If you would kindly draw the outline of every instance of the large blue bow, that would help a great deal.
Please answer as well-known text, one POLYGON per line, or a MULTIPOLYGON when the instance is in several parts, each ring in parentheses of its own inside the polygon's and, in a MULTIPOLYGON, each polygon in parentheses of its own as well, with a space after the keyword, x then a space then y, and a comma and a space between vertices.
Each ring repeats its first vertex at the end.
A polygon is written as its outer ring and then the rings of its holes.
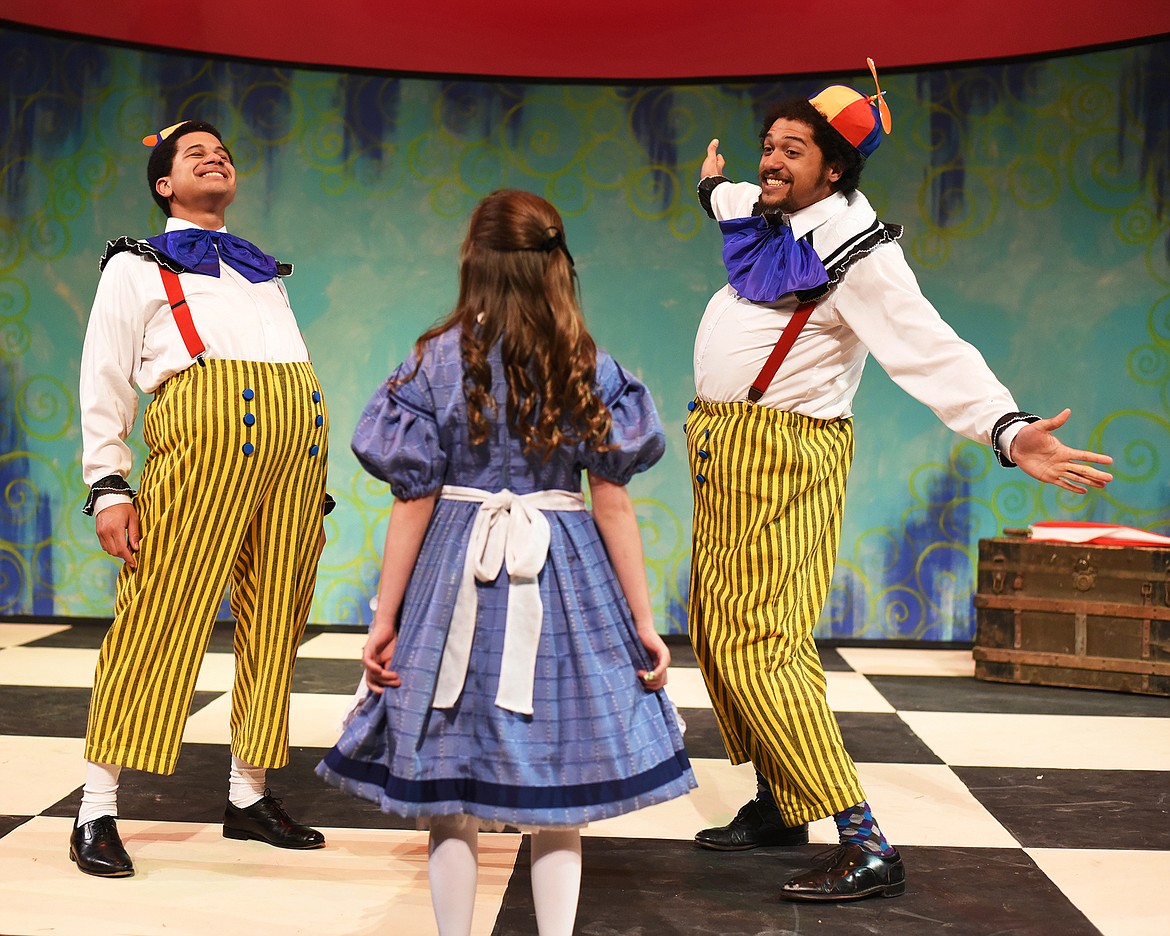
POLYGON ((220 274, 219 262, 220 258, 252 283, 262 283, 277 276, 277 261, 248 241, 225 232, 194 228, 188 228, 166 232, 146 239, 157 250, 189 271, 218 278, 220 274))
POLYGON ((730 284, 741 296, 754 302, 773 303, 786 293, 814 288, 828 282, 828 276, 824 266, 812 245, 803 239, 795 240, 790 226, 770 223, 763 215, 719 222, 724 239, 723 256, 730 284))

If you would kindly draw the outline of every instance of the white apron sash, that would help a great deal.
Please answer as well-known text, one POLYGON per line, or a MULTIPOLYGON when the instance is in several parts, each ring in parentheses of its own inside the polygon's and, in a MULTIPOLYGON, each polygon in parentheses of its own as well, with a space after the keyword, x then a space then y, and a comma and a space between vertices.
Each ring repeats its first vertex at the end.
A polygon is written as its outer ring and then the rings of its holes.
POLYGON ((502 661, 495 705, 520 714, 531 714, 536 660, 543 615, 538 576, 546 561, 550 542, 550 525, 541 510, 572 511, 585 509, 583 494, 560 490, 539 491, 521 495, 505 490, 494 493, 475 488, 448 485, 441 488, 441 498, 481 504, 470 534, 463 572, 439 670, 433 707, 444 710, 454 706, 464 686, 475 627, 477 611, 476 581, 494 582, 503 566, 508 572, 509 586, 502 661))

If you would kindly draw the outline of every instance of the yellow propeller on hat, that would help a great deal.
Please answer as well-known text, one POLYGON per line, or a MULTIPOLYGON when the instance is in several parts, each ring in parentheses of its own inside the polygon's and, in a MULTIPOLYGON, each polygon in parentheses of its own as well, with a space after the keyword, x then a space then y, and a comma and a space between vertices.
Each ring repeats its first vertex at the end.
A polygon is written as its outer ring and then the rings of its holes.
POLYGON ((877 105, 881 120, 883 131, 887 134, 891 133, 892 125, 892 116, 884 98, 884 93, 880 88, 875 63, 871 57, 867 57, 867 63, 874 81, 877 93, 868 99, 877 105))
POLYGON ((142 140, 143 145, 153 148, 157 146, 166 139, 179 127, 189 121, 183 120, 160 131, 145 136, 142 140))

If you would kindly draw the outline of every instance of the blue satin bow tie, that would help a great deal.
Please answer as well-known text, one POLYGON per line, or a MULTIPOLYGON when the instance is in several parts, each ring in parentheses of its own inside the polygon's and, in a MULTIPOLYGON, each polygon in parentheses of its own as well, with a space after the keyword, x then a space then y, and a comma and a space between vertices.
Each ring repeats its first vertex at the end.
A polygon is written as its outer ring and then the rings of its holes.
POLYGON ((786 293, 814 288, 828 282, 828 276, 823 264, 812 245, 803 239, 795 240, 790 226, 770 223, 763 215, 719 222, 724 239, 723 256, 729 283, 741 296, 754 302, 773 303, 786 293))
POLYGON ((251 242, 225 232, 191 228, 167 232, 146 239, 157 250, 189 271, 218 278, 220 274, 219 262, 220 258, 252 283, 264 282, 277 276, 277 262, 273 257, 264 253, 251 242))

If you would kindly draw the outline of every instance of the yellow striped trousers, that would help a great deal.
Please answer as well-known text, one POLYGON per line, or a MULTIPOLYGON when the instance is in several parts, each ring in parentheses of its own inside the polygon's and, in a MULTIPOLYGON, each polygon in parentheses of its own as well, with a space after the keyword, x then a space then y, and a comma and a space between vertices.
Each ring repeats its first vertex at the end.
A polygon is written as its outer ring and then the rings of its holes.
POLYGON ((148 448, 136 502, 142 532, 136 571, 124 566, 117 581, 115 618, 101 646, 89 714, 85 758, 168 775, 174 770, 199 671, 225 589, 230 586, 230 605, 235 619, 235 670, 230 721, 232 752, 254 766, 281 767, 288 761, 288 707, 295 656, 310 609, 319 554, 326 472, 328 417, 318 381, 310 364, 209 360, 167 380, 143 413, 143 435, 148 448))
POLYGON ((846 480, 854 451, 851 420, 823 421, 750 404, 697 402, 687 422, 688 450, 694 488, 693 552, 688 611, 690 637, 711 698, 729 758, 734 763, 752 762, 769 783, 784 821, 793 825, 827 816, 864 801, 864 794, 826 698, 826 684, 812 634, 830 587, 839 541, 846 480))

